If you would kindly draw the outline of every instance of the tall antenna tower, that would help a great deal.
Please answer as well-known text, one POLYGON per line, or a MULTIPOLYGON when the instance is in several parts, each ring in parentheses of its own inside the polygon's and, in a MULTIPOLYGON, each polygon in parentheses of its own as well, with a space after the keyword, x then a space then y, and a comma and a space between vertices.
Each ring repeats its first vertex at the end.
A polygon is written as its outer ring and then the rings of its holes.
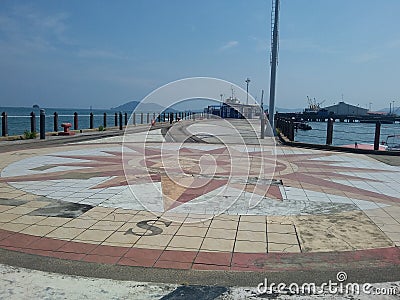
POLYGON ((276 80, 276 74, 278 62, 279 38, 279 20, 280 0, 272 0, 271 23, 271 53, 270 62, 271 66, 270 87, 269 114, 269 121, 272 129, 275 132, 274 116, 275 112, 275 102, 276 80))

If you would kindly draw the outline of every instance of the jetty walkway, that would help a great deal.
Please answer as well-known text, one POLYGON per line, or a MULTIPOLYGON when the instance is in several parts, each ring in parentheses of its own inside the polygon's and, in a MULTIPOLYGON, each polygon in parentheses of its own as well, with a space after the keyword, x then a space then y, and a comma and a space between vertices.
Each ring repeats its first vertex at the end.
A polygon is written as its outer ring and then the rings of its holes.
POLYGON ((244 120, 199 120, 177 122, 169 129, 143 126, 138 129, 128 128, 125 134, 82 138, 78 136, 31 142, 3 142, 0 146, 0 263, 8 265, 63 274, 115 279, 190 285, 247 286, 255 287, 267 277, 270 282, 320 283, 335 280, 338 272, 346 272, 350 283, 400 281, 400 165, 389 156, 380 161, 367 155, 281 146, 273 137, 260 138, 258 121, 248 123, 244 120))

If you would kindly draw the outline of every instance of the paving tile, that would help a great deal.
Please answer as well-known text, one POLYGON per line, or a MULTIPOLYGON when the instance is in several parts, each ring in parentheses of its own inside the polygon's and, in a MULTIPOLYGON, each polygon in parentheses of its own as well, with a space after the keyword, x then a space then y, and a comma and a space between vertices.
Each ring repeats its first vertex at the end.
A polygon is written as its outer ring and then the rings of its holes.
POLYGON ((97 230, 91 229, 87 229, 89 230, 86 230, 76 237, 75 240, 91 241, 96 242, 101 242, 106 240, 114 231, 97 230))
POLYGON ((257 223, 266 223, 266 216, 261 216, 247 215, 243 215, 241 216, 240 217, 240 222, 244 222, 257 223))
POLYGON ((227 220, 217 220, 213 219, 213 220, 211 223, 210 227, 213 228, 228 229, 235 230, 237 229, 238 223, 237 221, 227 220))
POLYGON ((267 236, 268 240, 268 243, 273 243, 280 244, 278 243, 287 244, 298 245, 298 243, 297 236, 293 234, 287 234, 273 233, 269 233, 269 231, 267 236))
POLYGON ((97 255, 92 254, 88 254, 81 259, 83 261, 91 262, 103 264, 115 264, 119 261, 120 257, 111 256, 97 255))
POLYGON ((117 231, 113 233, 104 241, 108 243, 127 244, 134 245, 141 237, 141 236, 130 234, 124 234, 124 232, 117 231))
POLYGON ((25 224, 11 223, 0 223, 0 229, 7 230, 15 232, 19 232, 30 226, 29 224, 25 224))
POLYGON ((225 239, 218 239, 210 238, 206 237, 203 242, 201 246, 201 251, 226 251, 231 252, 233 251, 234 243, 234 239, 229 239, 231 240, 225 239))
POLYGON ((67 243, 67 241, 56 240, 48 238, 41 238, 31 243, 29 246, 30 249, 36 249, 49 251, 53 251, 57 250, 61 247, 67 243))
POLYGON ((26 224, 31 225, 36 224, 41 221, 45 220, 48 217, 42 216, 36 216, 24 215, 12 220, 11 222, 14 223, 26 224))
POLYGON ((204 227, 188 226, 182 225, 176 233, 176 235, 185 236, 199 236, 203 237, 205 236, 208 229, 208 227, 204 227))
POLYGON ((163 250, 151 249, 132 248, 119 260, 118 264, 124 265, 137 266, 150 267, 154 265, 160 256, 163 250))
POLYGON ((106 256, 114 256, 121 257, 125 255, 130 248, 120 247, 110 246, 100 245, 93 250, 88 254, 93 255, 91 254, 106 256))
POLYGON ((172 235, 160 234, 161 235, 149 236, 144 236, 142 237, 136 242, 135 247, 149 248, 154 249, 164 249, 169 243, 172 239, 173 237, 172 235))
POLYGON ((168 261, 183 262, 188 263, 192 263, 197 255, 197 251, 174 251, 166 250, 164 251, 163 251, 159 259, 159 260, 168 261))
POLYGON ((23 215, 28 214, 37 209, 36 207, 31 207, 17 206, 19 207, 15 207, 9 210, 7 210, 7 213, 12 214, 16 214, 23 215))
POLYGON ((268 252, 281 252, 296 253, 300 253, 300 249, 298 245, 288 244, 282 244, 268 243, 268 252))
POLYGON ((0 213, 3 212, 4 212, 13 208, 14 208, 14 206, 8 205, 0 205, 0 213))
POLYGON ((266 230, 266 224, 264 223, 245 222, 240 222, 239 225, 238 230, 241 231, 254 231, 265 232, 266 230))
POLYGON ((222 239, 234 240, 236 235, 236 228, 234 231, 233 229, 231 230, 227 229, 215 228, 210 227, 206 235, 207 238, 222 239))
POLYGON ((129 222, 135 215, 135 213, 129 214, 131 213, 117 213, 113 212, 105 216, 102 220, 105 221, 113 221, 117 222, 120 221, 125 222, 129 222))
POLYGON ((71 220, 73 219, 69 218, 53 217, 52 217, 48 217, 47 219, 44 219, 38 222, 37 225, 42 225, 57 226, 61 226, 70 221, 71 220))
POLYGON ((90 227, 90 229, 106 230, 110 230, 115 231, 119 229, 125 222, 121 221, 112 221, 102 220, 97 222, 90 227))
POLYGON ((46 226, 42 226, 34 224, 21 231, 21 233, 38 236, 42 236, 41 237, 46 235, 57 228, 58 227, 46 226))
POLYGON ((187 262, 183 262, 169 261, 158 260, 155 264, 154 267, 158 268, 175 269, 182 269, 187 270, 191 268, 192 264, 192 263, 187 262))
POLYGON ((253 253, 266 253, 267 247, 267 243, 265 242, 256 241, 236 240, 234 250, 234 252, 253 253))
POLYGON ((66 240, 71 240, 75 238, 82 233, 85 229, 81 228, 65 227, 59 227, 54 230, 46 235, 46 237, 55 238, 66 240))
POLYGON ((88 228, 97 222, 97 220, 88 219, 84 219, 76 218, 64 224, 63 227, 83 228, 86 229, 88 228))
POLYGON ((41 208, 46 206, 52 202, 42 201, 30 201, 25 204, 19 207, 24 207, 37 208, 41 208))
POLYGON ((202 252, 199 252, 195 259, 194 264, 202 264, 213 265, 226 266, 230 266, 232 257, 232 253, 222 253, 210 252, 206 252, 200 251, 202 252))
POLYGON ((15 233, 1 240, 0 241, 0 245, 8 246, 25 248, 29 247, 29 244, 41 238, 38 236, 29 235, 17 233, 15 233))
POLYGON ((80 253, 64 252, 60 252, 59 257, 60 259, 71 260, 79 261, 80 260, 86 256, 86 254, 80 253))
POLYGON ((238 231, 236 236, 236 240, 247 241, 257 242, 256 241, 262 242, 266 242, 266 234, 265 232, 257 231, 238 231))
POLYGON ((230 267, 228 266, 215 265, 203 264, 193 264, 192 267, 192 269, 199 270, 206 270, 210 271, 213 270, 226 271, 230 270, 230 267))
POLYGON ((170 242, 167 248, 168 251, 168 248, 180 248, 184 249, 195 250, 199 249, 204 238, 200 237, 196 237, 180 236, 174 236, 172 240, 170 242))
POLYGON ((85 254, 89 253, 99 245, 85 243, 69 242, 67 242, 58 249, 58 251, 66 252, 70 253, 81 253, 85 254))
POLYGON ((0 213, 0 220, 3 222, 9 222, 16 219, 20 217, 22 215, 17 214, 5 213, 0 213))
POLYGON ((285 233, 291 234, 295 234, 295 230, 293 225, 277 224, 269 224, 268 223, 267 228, 268 233, 274 233, 287 234, 285 233))

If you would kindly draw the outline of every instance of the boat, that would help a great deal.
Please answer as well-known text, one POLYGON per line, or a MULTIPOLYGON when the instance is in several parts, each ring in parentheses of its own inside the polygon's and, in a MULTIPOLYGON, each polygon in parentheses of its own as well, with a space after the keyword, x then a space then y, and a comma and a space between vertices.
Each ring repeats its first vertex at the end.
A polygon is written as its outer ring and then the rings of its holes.
POLYGON ((389 135, 386 140, 385 145, 387 146, 387 150, 390 151, 400 151, 400 134, 396 134, 398 135, 389 135))
POLYGON ((296 129, 305 130, 311 130, 312 128, 308 123, 304 122, 295 122, 295 127, 296 129))

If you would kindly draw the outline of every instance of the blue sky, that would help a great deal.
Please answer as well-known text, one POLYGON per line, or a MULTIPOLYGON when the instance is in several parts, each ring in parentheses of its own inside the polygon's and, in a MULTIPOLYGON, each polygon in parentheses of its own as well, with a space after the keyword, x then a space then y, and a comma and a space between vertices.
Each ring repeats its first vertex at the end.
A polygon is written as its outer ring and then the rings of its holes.
MULTIPOLYGON (((45 107, 110 108, 131 100, 140 100, 153 90, 169 82, 188 77, 206 76, 221 78, 245 88, 245 78, 250 77, 250 93, 259 100, 263 88, 268 96, 269 82, 270 22, 271 0, 233 1, 153 0, 109 1, 13 1, 1 0, 0 5, 0 106, 30 106, 35 103, 45 107)), ((277 92, 277 107, 299 108, 307 106, 306 96, 310 96, 328 105, 341 101, 342 93, 346 102, 365 107, 372 101, 372 110, 386 107, 394 100, 400 105, 399 75, 400 71, 400 39, 400 0, 281 0, 280 45, 277 92)))

